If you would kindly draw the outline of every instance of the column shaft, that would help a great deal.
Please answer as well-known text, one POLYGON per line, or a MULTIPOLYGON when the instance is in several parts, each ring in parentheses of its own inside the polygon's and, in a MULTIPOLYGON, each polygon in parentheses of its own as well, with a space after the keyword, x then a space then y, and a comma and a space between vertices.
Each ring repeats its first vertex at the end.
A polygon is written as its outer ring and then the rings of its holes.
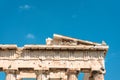
POLYGON ((92 76, 91 77, 91 73, 84 73, 84 77, 83 80, 94 80, 92 76))
POLYGON ((84 77, 83 80, 89 80, 90 74, 91 73, 84 73, 84 77))
POLYGON ((67 76, 62 77, 64 78, 58 79, 61 80, 68 80, 67 77, 67 76))
POLYGON ((93 77, 89 77, 89 80, 94 80, 94 78, 93 77))
POLYGON ((94 76, 94 80, 104 80, 104 74, 100 73, 95 73, 97 74, 94 74, 93 78, 94 76))
POLYGON ((77 71, 72 71, 68 72, 68 80, 78 80, 77 77, 78 73, 77 75, 77 71))
POLYGON ((11 73, 7 73, 6 76, 6 80, 16 80, 16 78, 15 74, 11 73))
POLYGON ((44 73, 39 72, 41 73, 37 74, 37 80, 48 80, 47 75, 47 73, 43 72, 44 73))
POLYGON ((42 73, 42 77, 41 75, 42 79, 43 80, 49 80, 47 78, 47 74, 46 73, 42 73))
POLYGON ((75 74, 69 74, 68 79, 69 80, 78 80, 77 77, 77 75, 75 74))
POLYGON ((42 75, 40 74, 37 75, 37 80, 42 80, 42 75))

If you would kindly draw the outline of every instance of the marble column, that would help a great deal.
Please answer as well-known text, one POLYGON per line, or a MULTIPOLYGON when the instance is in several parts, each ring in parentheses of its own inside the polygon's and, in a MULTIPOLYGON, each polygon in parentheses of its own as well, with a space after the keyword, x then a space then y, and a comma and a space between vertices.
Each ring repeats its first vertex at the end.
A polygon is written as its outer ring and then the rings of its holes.
POLYGON ((78 73, 76 72, 78 71, 72 70, 68 72, 68 80, 78 80, 77 77, 78 73))
POLYGON ((42 80, 48 80, 47 75, 47 73, 42 73, 42 80))
POLYGON ((35 80, 48 80, 47 76, 47 72, 43 71, 39 71, 41 72, 37 72, 37 79, 35 80))
POLYGON ((93 75, 94 80, 104 80, 104 74, 100 73, 97 73, 93 75))
POLYGON ((58 80, 67 80, 67 75, 63 77, 58 80))
POLYGON ((84 77, 83 80, 89 80, 90 74, 91 73, 84 73, 84 77))
POLYGON ((65 78, 61 78, 58 80, 67 80, 67 77, 63 77, 65 78))
POLYGON ((42 80, 42 75, 40 74, 38 75, 37 76, 36 80, 42 80))
POLYGON ((6 80, 16 80, 16 75, 14 71, 6 71, 6 80))
POLYGON ((91 73, 84 73, 84 77, 83 80, 94 80, 93 75, 92 77, 91 73))

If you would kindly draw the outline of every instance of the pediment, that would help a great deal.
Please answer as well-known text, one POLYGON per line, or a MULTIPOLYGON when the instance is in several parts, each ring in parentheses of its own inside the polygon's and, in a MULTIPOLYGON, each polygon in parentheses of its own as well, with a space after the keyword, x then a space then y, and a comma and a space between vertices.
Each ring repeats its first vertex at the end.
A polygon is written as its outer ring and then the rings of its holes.
POLYGON ((83 40, 78 39, 65 36, 56 34, 54 34, 53 37, 53 39, 49 38, 46 39, 46 44, 49 45, 68 45, 72 46, 83 45, 95 45, 93 46, 100 45, 106 45, 106 43, 104 42, 100 43, 102 44, 89 41, 83 40))

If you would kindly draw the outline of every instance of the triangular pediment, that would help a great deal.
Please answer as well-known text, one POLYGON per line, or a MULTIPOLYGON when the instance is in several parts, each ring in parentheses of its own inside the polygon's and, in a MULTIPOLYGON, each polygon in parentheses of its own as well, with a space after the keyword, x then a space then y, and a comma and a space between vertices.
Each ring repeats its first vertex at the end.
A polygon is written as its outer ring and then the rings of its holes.
POLYGON ((106 45, 105 42, 101 43, 101 44, 89 41, 83 40, 78 39, 65 36, 56 34, 54 34, 53 37, 53 39, 50 38, 46 39, 47 44, 50 45, 68 45, 72 46, 73 44, 73 46, 78 45, 106 45))

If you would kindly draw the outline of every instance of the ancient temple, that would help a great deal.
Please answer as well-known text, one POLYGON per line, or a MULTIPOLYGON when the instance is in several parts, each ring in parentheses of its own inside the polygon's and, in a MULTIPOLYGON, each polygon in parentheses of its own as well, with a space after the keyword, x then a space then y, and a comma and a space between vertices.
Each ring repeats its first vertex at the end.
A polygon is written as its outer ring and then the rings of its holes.
POLYGON ((54 35, 53 39, 50 38, 46 39, 46 45, 25 45, 22 47, 17 47, 17 45, 0 45, 0 70, 6 72, 6 80, 21 80, 24 78, 36 78, 36 80, 78 80, 77 75, 82 72, 83 74, 84 72, 84 76, 83 80, 104 80, 104 75, 106 72, 105 68, 104 59, 108 50, 108 47, 105 42, 99 43, 90 42, 90 41, 81 40, 60 35, 54 34, 54 35))

